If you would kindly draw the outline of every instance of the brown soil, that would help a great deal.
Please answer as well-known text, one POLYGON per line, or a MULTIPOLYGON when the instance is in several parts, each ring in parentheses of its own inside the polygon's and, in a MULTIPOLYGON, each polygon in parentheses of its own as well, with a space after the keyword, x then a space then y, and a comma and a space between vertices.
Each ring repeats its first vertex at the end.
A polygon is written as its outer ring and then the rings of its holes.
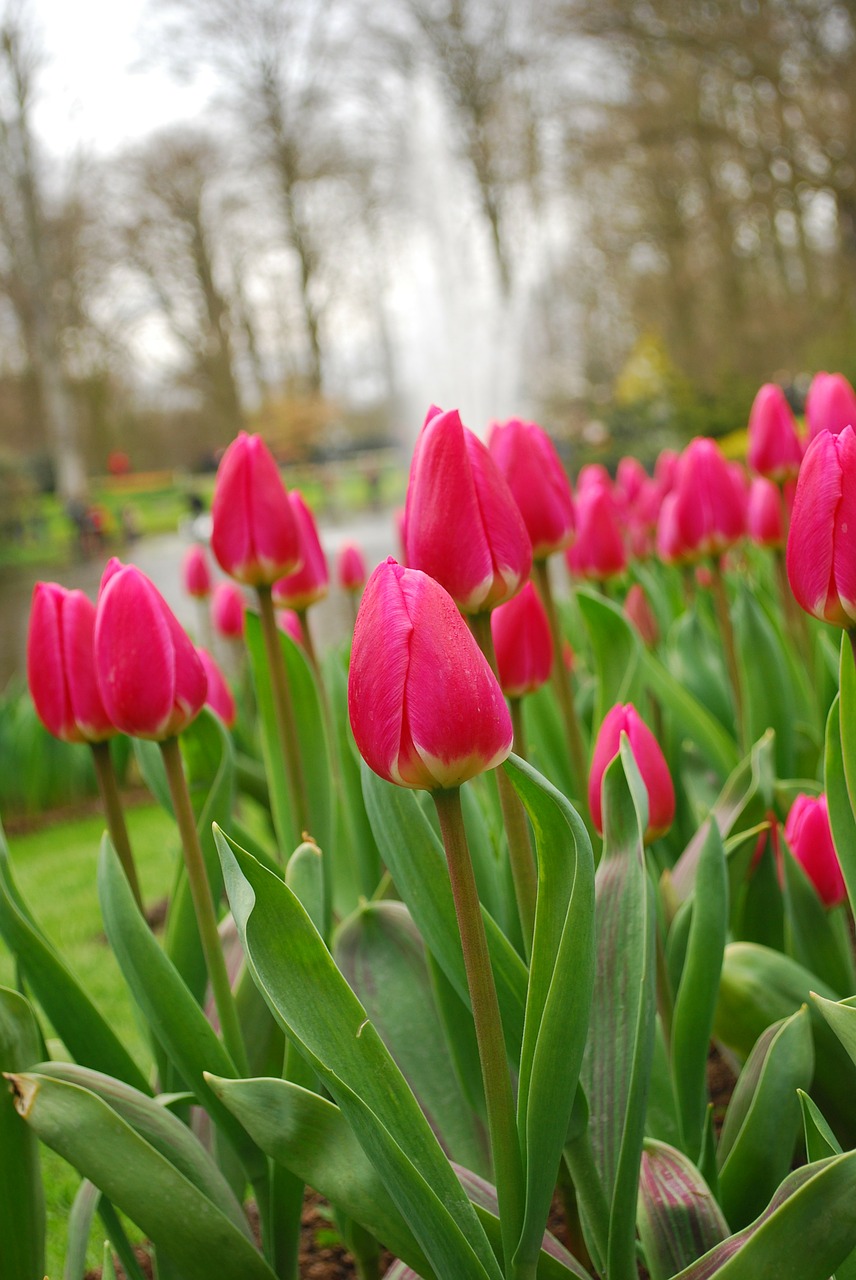
POLYGON ((714 1108, 713 1115, 714 1129, 718 1140, 721 1131, 725 1113, 736 1083, 737 1078, 732 1068, 715 1043, 712 1043, 709 1050, 707 1065, 707 1078, 708 1094, 714 1108))

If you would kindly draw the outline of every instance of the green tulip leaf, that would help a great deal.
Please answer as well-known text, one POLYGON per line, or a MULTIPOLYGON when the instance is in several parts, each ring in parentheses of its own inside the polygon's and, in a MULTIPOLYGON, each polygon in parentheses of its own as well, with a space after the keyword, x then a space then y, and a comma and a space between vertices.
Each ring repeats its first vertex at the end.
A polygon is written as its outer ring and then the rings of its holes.
POLYGON ((729 1227, 715 1198, 700 1172, 681 1152, 662 1142, 646 1139, 643 1150, 638 1198, 637 1225, 650 1280, 667 1280, 729 1236, 729 1227))
POLYGON ((588 631, 595 663, 597 686, 593 723, 599 727, 607 713, 616 703, 637 702, 636 681, 642 649, 639 635, 618 606, 597 593, 585 588, 578 588, 576 594, 577 603, 588 631))
POLYGON ((814 1056, 808 1008, 804 1007, 790 1017, 767 1028, 755 1045, 740 1075, 726 1113, 718 1151, 720 1202, 731 1227, 744 1227, 758 1215, 790 1168, 800 1126, 800 1106, 796 1090, 809 1088, 813 1072, 814 1056))
POLYGON ((651 652, 644 651, 641 656, 642 675, 645 686, 670 713, 682 733, 692 741, 721 776, 726 776, 738 766, 739 756, 735 742, 718 721, 651 652))
POLYGON ((785 949, 794 959, 819 977, 840 995, 852 990, 856 984, 849 935, 843 935, 835 928, 831 914, 823 905, 811 881, 801 865, 793 856, 783 836, 781 842, 785 876, 785 949))
POLYGON ((68 1215, 66 1245, 62 1280, 85 1280, 88 1245, 93 1222, 101 1200, 101 1192, 87 1179, 82 1179, 68 1215))
MULTIPOLYGON (((851 910, 856 909, 856 821, 846 774, 843 747, 842 702, 837 695, 830 709, 827 721, 824 758, 824 780, 831 831, 846 887, 851 910)), ((845 657, 849 660, 843 666, 849 673, 851 654, 848 642, 845 657)), ((856 752, 856 743, 849 748, 856 752)), ((848 744, 852 735, 848 730, 848 744)))
POLYGON ((538 890, 518 1088, 518 1118, 526 1188, 526 1212, 514 1263, 524 1268, 538 1256, 570 1119, 585 1047, 594 983, 595 958, 594 867, 592 848, 585 826, 569 802, 532 768, 514 755, 503 765, 523 803, 532 825, 538 864, 538 890))
POLYGON ((287 886, 217 830, 216 835, 232 910, 252 973, 292 1044, 304 1055, 342 1110, 439 1279, 501 1280, 495 1256, 463 1191, 406 1082, 298 900, 287 886))
POLYGON ((176 1266, 185 1280, 210 1280, 211 1275, 234 1275, 246 1280, 273 1280, 273 1274, 249 1238, 214 1203, 156 1148, 150 1144, 103 1099, 85 1088, 59 1079, 32 1073, 17 1073, 13 1078, 18 1110, 38 1137, 94 1183, 120 1209, 128 1215, 176 1266))
MULTIPOLYGON (((37 1140, 21 1119, 15 1108, 13 1095, 0 1077, 0 1275, 5 1280, 32 1280, 45 1272, 45 1208, 37 1140)), ((32 1008, 21 994, 0 986, 0 1073, 27 1070, 41 1055, 41 1037, 32 1008)))
POLYGON ((744 708, 744 729, 748 742, 753 742, 768 729, 774 730, 776 769, 778 777, 793 776, 795 759, 794 727, 797 716, 796 702, 787 658, 780 641, 764 610, 745 583, 740 581, 734 613, 734 629, 744 708), (764 678, 758 679, 758 672, 764 672, 764 678))

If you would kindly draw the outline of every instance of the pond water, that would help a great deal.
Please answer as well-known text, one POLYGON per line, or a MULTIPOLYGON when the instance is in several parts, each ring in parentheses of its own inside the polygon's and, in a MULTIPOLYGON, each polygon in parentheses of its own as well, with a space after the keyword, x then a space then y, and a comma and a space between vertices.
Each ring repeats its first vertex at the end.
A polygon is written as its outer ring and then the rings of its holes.
MULTIPOLYGON (((331 587, 329 596, 311 609, 310 624, 316 644, 322 648, 344 637, 352 625, 351 601, 335 586, 335 560, 341 546, 350 540, 362 548, 369 570, 388 554, 399 555, 394 516, 391 511, 359 513, 335 523, 320 523, 319 533, 331 570, 331 587)), ((109 548, 102 557, 81 561, 58 570, 55 566, 40 570, 38 566, 0 575, 0 691, 15 677, 25 679, 26 639, 31 596, 34 584, 39 580, 60 581, 65 587, 82 589, 95 599, 109 548)), ((182 558, 192 539, 188 531, 144 539, 119 552, 121 558, 135 564, 152 579, 180 620, 198 643, 206 644, 205 627, 197 602, 186 596, 181 586, 180 569, 182 558)))

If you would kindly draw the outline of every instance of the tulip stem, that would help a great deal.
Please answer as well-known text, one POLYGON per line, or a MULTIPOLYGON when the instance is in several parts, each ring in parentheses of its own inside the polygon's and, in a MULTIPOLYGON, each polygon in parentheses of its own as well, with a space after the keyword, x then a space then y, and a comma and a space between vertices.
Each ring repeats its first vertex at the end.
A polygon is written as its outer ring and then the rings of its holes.
POLYGON ((270 586, 262 585, 257 587, 261 622, 273 695, 274 708, 280 743, 290 783, 294 837, 299 844, 303 832, 309 830, 309 815, 306 785, 299 745, 293 701, 276 623, 270 586))
POLYGON ((206 966, 225 1045, 239 1073, 249 1075, 248 1062, 220 941, 213 898, 201 847, 177 738, 171 737, 159 743, 164 763, 174 812, 180 833, 185 865, 206 966))
POLYGON ((90 743, 97 779, 110 837, 122 866, 137 905, 143 914, 143 905, 137 872, 131 847, 108 741, 90 743))
POLYGON ((579 803, 585 803, 587 771, 586 754, 569 674, 565 666, 563 654, 563 638, 551 585, 547 559, 538 559, 533 565, 537 589, 545 610, 553 644, 553 663, 552 678, 564 724, 567 743, 579 803))
MULTIPOLYGON (((537 892, 537 870, 530 839, 526 814, 521 801, 510 780, 502 769, 496 769, 495 774, 508 847, 509 858, 526 956, 530 956, 534 929, 537 892)), ((489 613, 485 612, 471 616, 470 624, 474 636, 495 675, 497 671, 496 657, 492 637, 489 613)))
POLYGON ((726 660, 726 664, 732 688, 737 737, 738 743, 743 744, 744 722, 744 711, 734 633, 732 625, 726 587, 721 567, 718 560, 714 558, 712 565, 711 580, 715 607, 726 660))
POLYGON ((506 1277, 513 1276, 512 1261, 520 1235, 524 1209, 523 1172, 511 1082, 497 996, 474 874, 464 827, 459 788, 432 792, 445 848, 463 953, 483 1080, 498 1202, 506 1277))
POLYGON ((512 721, 513 733, 513 750, 520 758, 527 759, 522 697, 511 697, 508 702, 512 721))

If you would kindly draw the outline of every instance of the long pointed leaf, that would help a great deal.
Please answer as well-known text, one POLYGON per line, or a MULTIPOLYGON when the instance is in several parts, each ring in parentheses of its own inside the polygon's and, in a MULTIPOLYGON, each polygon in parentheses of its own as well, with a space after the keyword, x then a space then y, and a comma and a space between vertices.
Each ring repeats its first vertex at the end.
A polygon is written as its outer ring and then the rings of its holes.
POLYGON ((729 1234, 728 1225, 709 1187, 696 1167, 679 1151, 664 1143, 646 1139, 643 1151, 640 1181, 637 1223, 647 1266, 651 1280, 667 1280, 682 1268, 699 1258, 729 1234))
MULTIPOLYGON (((37 1140, 16 1112, 13 1097, 0 1077, 0 1275, 5 1280, 33 1280, 42 1276, 45 1269, 45 1208, 37 1140)), ((41 1039, 32 1008, 24 997, 12 990, 0 986, 0 1073, 27 1070, 40 1056, 41 1039)))

